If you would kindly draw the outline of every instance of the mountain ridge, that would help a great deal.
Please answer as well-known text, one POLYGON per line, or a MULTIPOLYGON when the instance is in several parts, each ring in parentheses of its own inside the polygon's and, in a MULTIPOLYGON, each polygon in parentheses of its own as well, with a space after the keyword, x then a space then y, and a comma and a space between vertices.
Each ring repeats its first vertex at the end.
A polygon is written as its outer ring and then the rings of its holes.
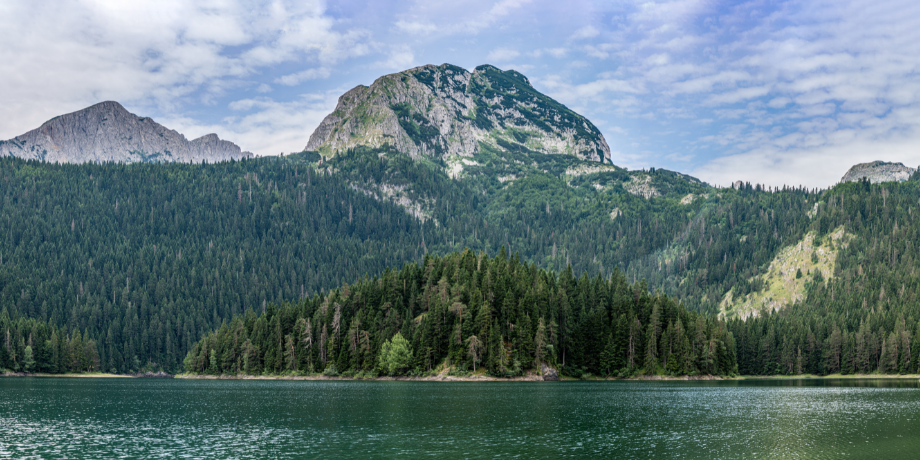
POLYGON ((438 66, 427 65, 380 77, 369 86, 359 85, 342 95, 335 110, 327 116, 312 134, 305 148, 329 156, 360 145, 374 148, 389 144, 413 157, 470 157, 486 149, 509 152, 521 149, 543 153, 571 155, 580 159, 602 162, 611 162, 610 149, 601 133, 589 120, 533 88, 526 76, 513 70, 503 71, 491 65, 480 65, 472 72, 449 63, 438 66))
POLYGON ((841 179, 841 182, 851 182, 866 179, 874 183, 895 181, 902 182, 907 180, 918 170, 915 168, 908 167, 901 163, 893 163, 881 161, 875 161, 871 162, 857 164, 851 167, 841 179))
POLYGON ((105 101, 78 111, 54 117, 37 128, 5 141, 0 141, 0 156, 6 156, 62 163, 107 162, 211 162, 234 159, 251 158, 254 154, 242 151, 235 143, 221 139, 213 133, 188 141, 184 135, 159 124, 148 117, 140 117, 127 111, 119 102, 105 101))

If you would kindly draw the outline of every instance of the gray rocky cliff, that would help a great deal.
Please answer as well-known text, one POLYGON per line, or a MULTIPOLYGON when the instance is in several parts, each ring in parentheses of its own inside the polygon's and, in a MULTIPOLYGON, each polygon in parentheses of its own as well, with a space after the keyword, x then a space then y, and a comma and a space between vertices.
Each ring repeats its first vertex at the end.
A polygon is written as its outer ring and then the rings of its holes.
POLYGON ((181 134, 165 127, 146 117, 139 117, 129 112, 117 102, 107 101, 79 111, 56 117, 36 129, 6 141, 0 141, 0 155, 62 163, 107 162, 212 162, 253 157, 250 152, 244 152, 232 142, 221 140, 214 133, 189 141, 181 134))
POLYGON ((536 91, 525 76, 515 71, 502 71, 490 65, 479 66, 472 73, 460 67, 446 64, 439 66, 428 65, 381 77, 370 86, 359 86, 340 96, 336 109, 324 119, 311 136, 305 150, 315 151, 328 156, 358 146, 378 147, 389 144, 411 156, 471 157, 485 146, 494 151, 514 151, 522 149, 548 154, 572 155, 584 160, 611 162, 610 149, 601 133, 591 122, 552 99, 536 91))
POLYGON ((880 161, 869 162, 855 165, 842 177, 841 182, 849 182, 867 179, 873 183, 877 183, 895 181, 907 181, 917 169, 908 167, 901 163, 891 163, 880 161))

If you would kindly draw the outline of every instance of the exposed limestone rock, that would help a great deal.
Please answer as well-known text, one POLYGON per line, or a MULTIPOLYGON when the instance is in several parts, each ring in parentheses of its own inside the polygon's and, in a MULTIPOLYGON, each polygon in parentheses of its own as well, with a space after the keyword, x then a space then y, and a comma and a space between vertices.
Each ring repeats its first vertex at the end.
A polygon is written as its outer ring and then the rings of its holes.
POLYGON ((599 173, 617 171, 616 167, 612 165, 579 165, 567 168, 564 175, 574 177, 591 174, 599 173))
POLYGON ((231 142, 219 139, 214 133, 189 141, 181 134, 165 127, 146 117, 139 117, 129 112, 117 102, 108 101, 68 114, 56 117, 36 129, 7 141, 0 141, 0 155, 62 163, 107 162, 211 162, 252 157, 251 152, 242 152, 240 148, 231 142))
POLYGON ((752 278, 750 282, 760 288, 736 298, 734 291, 727 292, 720 303, 719 317, 724 319, 735 318, 745 319, 758 316, 763 313, 779 310, 800 301, 804 300, 806 292, 806 285, 820 273, 820 279, 826 281, 833 278, 836 261, 839 251, 847 247, 853 236, 845 232, 841 226, 818 242, 814 232, 809 232, 799 243, 785 248, 778 253, 764 274, 752 278))
POLYGON ((692 203, 695 199, 696 198, 694 194, 690 193, 681 199, 680 203, 683 205, 687 205, 692 204, 692 203))
POLYGON ((456 161, 456 157, 469 157, 480 151, 482 143, 497 151, 504 151, 524 149, 541 153, 573 155, 581 159, 610 162, 610 149, 600 132, 590 121, 534 89, 526 77, 516 71, 502 71, 490 65, 479 66, 471 73, 461 67, 446 64, 439 66, 427 65, 379 78, 370 87, 358 86, 340 97, 336 109, 324 119, 311 136, 305 150, 316 151, 327 156, 358 146, 378 147, 389 144, 413 157, 435 156, 448 158, 451 177, 458 177, 466 162, 456 161))
POLYGON ((554 368, 549 366, 545 363, 541 363, 541 373, 544 381, 559 381, 559 376, 558 371, 554 368))
POLYGON ((902 182, 908 180, 917 169, 908 167, 901 163, 891 163, 880 161, 875 161, 870 163, 864 163, 855 165, 842 177, 841 182, 848 182, 857 181, 866 178, 873 183, 896 181, 902 182))
MULTIPOLYGON (((401 185, 367 183, 363 184, 351 184, 351 188, 379 201, 389 201, 401 207, 408 213, 423 222, 431 218, 431 204, 426 201, 419 201, 410 197, 410 193, 405 186, 401 185)), ((435 224, 440 225, 435 219, 435 224)))
POLYGON ((624 187, 628 192, 638 196, 641 196, 647 199, 654 197, 660 196, 660 194, 655 187, 651 185, 651 177, 647 175, 630 176, 631 181, 625 184, 624 187))

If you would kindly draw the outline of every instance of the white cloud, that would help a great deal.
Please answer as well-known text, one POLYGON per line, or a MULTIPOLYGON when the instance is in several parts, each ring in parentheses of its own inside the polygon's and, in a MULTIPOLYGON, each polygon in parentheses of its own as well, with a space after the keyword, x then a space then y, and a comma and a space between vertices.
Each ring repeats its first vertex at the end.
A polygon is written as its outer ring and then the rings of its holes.
MULTIPOLYGON (((8 138, 34 128, 47 119, 107 99, 119 100, 135 112, 164 120, 184 120, 184 126, 210 128, 250 149, 271 153, 301 149, 312 128, 295 128, 282 118, 289 115, 299 123, 318 123, 319 113, 334 106, 290 95, 304 92, 323 95, 329 87, 368 83, 379 75, 423 64, 449 62, 469 67, 488 61, 525 72, 539 89, 592 119, 597 126, 628 126, 630 139, 618 143, 619 157, 633 165, 695 169, 716 178, 742 176, 756 165, 765 177, 793 177, 811 154, 829 161, 837 151, 839 161, 886 159, 887 152, 904 152, 920 128, 920 3, 908 0, 850 0, 713 2, 709 0, 586 0, 576 5, 521 0, 417 1, 389 4, 282 0, 134 1, 80 0, 73 2, 9 0, 0 3, 0 138, 8 138), (181 113, 195 113, 208 123, 184 119, 181 113), (230 117, 226 113, 228 100, 236 100, 230 117)), ((626 137, 609 127, 609 135, 626 137)))
POLYGON ((514 49, 502 47, 495 49, 489 53, 486 59, 491 62, 500 62, 504 63, 519 56, 521 54, 514 49))
POLYGON ((600 33, 596 28, 590 25, 587 25, 577 30, 572 34, 570 38, 575 40, 591 38, 598 36, 600 33))
POLYGON ((424 23, 416 21, 410 21, 400 20, 395 23, 397 28, 404 32, 414 34, 427 35, 435 32, 439 29, 434 23, 424 23))
POLYGON ((243 99, 232 102, 228 107, 231 111, 247 113, 225 117, 220 124, 202 124, 196 120, 181 116, 167 117, 157 120, 162 124, 183 133, 190 139, 209 133, 217 133, 220 138, 230 140, 245 150, 249 150, 260 156, 302 151, 314 129, 335 107, 339 95, 344 92, 346 88, 339 88, 329 92, 304 94, 290 102, 281 102, 268 98, 243 99))
POLYGON ((736 89, 731 91, 712 95, 707 98, 705 103, 711 105, 721 105, 732 104, 764 96, 770 92, 770 87, 766 86, 759 86, 755 87, 749 87, 736 89))
POLYGON ((202 4, 177 0, 138 0, 127 2, 84 1, 70 2, 10 0, 0 6, 0 87, 5 88, 2 98, 4 109, 0 114, 0 138, 9 138, 34 128, 51 117, 79 109, 103 100, 115 100, 148 113, 171 113, 188 103, 214 104, 216 99, 237 88, 252 85, 247 79, 256 75, 266 66, 294 60, 315 60, 322 63, 331 63, 368 53, 367 33, 361 30, 335 31, 335 20, 326 16, 321 2, 227 0, 202 4))
MULTIPOLYGON (((713 184, 725 186, 736 180, 780 186, 786 185, 825 188, 837 183, 853 164, 875 160, 901 162, 911 167, 917 167, 920 162, 916 147, 920 141, 920 136, 914 135, 881 141, 874 139, 854 139, 848 136, 847 142, 836 142, 831 145, 805 146, 781 150, 782 138, 774 145, 762 148, 756 148, 744 153, 722 157, 709 162, 690 173, 696 177, 713 184)), ((796 146, 802 139, 792 139, 787 144, 796 146)))
POLYGON ((417 0, 406 8, 412 14, 402 15, 395 23, 396 28, 403 32, 416 35, 431 36, 446 36, 458 34, 477 34, 502 22, 506 17, 519 11, 533 0, 474 0, 466 2, 431 2, 427 0, 417 0))
POLYGON ((329 69, 320 67, 322 68, 314 68, 305 70, 297 73, 286 75, 276 79, 274 83, 278 83, 289 86, 295 86, 305 81, 329 77, 331 73, 329 69))
POLYGON ((787 97, 777 97, 770 100, 767 105, 771 108, 778 109, 783 108, 792 103, 791 99, 787 97))
POLYGON ((558 47, 556 48, 548 48, 543 50, 548 54, 558 59, 564 58, 568 54, 568 49, 563 47, 558 47))

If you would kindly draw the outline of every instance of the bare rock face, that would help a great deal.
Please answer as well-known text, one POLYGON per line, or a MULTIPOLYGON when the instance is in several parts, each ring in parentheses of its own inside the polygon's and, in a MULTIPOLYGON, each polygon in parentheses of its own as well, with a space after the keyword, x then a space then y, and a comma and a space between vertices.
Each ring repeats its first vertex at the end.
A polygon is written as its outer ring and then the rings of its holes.
POLYGON ((250 152, 244 152, 232 142, 221 140, 214 133, 189 141, 181 134, 165 127, 146 117, 139 117, 129 112, 117 102, 108 101, 68 114, 57 117, 45 123, 41 127, 6 141, 0 141, 0 155, 62 163, 107 162, 212 162, 253 157, 250 152))
POLYGON ((558 372, 556 369, 549 366, 545 363, 541 363, 541 372, 544 381, 559 381, 559 376, 558 372))
POLYGON ((891 163, 879 161, 868 163, 858 164, 852 167, 842 178, 840 182, 849 182, 867 179, 873 183, 896 181, 902 182, 908 180, 917 169, 905 166, 901 163, 891 163))
POLYGON ((327 116, 311 136, 305 149, 329 156, 356 146, 378 147, 389 144, 413 157, 428 156, 444 157, 448 156, 469 157, 480 151, 484 145, 493 151, 514 151, 522 149, 548 154, 563 154, 600 162, 610 162, 611 152, 603 136, 591 122, 554 100, 535 90, 525 76, 513 70, 504 71, 489 65, 479 66, 472 72, 446 63, 440 66, 428 65, 381 77, 369 87, 359 86, 342 95, 335 110, 327 116))

